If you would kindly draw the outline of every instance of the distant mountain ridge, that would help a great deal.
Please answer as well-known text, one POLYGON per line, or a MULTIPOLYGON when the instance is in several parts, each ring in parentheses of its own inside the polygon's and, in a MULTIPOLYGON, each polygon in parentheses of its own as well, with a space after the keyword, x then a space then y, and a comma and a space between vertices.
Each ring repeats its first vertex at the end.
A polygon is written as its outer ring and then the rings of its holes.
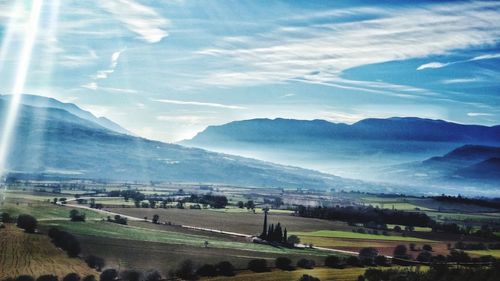
MULTIPOLYGON (((64 110, 78 117, 98 124, 103 127, 115 132, 131 135, 135 135, 134 134, 112 121, 104 117, 96 117, 91 113, 82 109, 76 105, 72 103, 64 103, 57 100, 53 98, 41 96, 26 94, 21 95, 21 103, 25 105, 37 107, 53 108, 60 109, 64 110)), ((10 95, 0 95, 0 99, 4 100, 9 101, 11 97, 10 95)))
POLYGON ((461 142, 467 143, 472 142, 500 142, 500 126, 465 125, 439 120, 426 119, 411 117, 391 117, 393 118, 381 119, 371 118, 362 120, 351 125, 340 123, 334 123, 323 120, 299 120, 278 118, 274 119, 255 119, 231 122, 220 126, 210 126, 190 140, 183 141, 182 143, 191 144, 200 144, 205 142, 225 140, 247 142, 267 142, 280 141, 291 142, 296 140, 311 139, 316 141, 345 140, 351 139, 360 140, 385 140, 418 141, 461 142))

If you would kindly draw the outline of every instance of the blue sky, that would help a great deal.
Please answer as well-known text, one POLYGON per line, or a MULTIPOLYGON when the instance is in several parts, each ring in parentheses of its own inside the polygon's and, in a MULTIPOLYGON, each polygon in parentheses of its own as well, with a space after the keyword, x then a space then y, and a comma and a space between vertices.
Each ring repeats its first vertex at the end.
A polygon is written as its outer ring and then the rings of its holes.
MULTIPOLYGON (((45 0, 27 81, 24 92, 53 97, 66 102, 73 102, 99 116, 106 116, 141 136, 166 141, 176 141, 190 137, 207 126, 237 120, 261 117, 275 118, 320 119, 350 123, 369 117, 414 116, 488 125, 500 124, 500 2, 496 1, 274 1, 183 1, 109 0, 103 1, 45 0)), ((31 1, 0 0, 0 93, 7 94, 12 90, 18 55, 30 9, 31 1)))

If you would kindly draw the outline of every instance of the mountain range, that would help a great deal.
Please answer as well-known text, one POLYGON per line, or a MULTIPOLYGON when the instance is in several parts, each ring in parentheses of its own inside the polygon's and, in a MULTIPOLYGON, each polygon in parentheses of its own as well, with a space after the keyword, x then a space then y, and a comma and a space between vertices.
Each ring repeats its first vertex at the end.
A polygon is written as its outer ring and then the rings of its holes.
MULTIPOLYGON (((126 130, 108 120, 104 122, 100 119, 72 104, 65 104, 53 99, 33 96, 24 96, 19 111, 11 148, 7 163, 10 177, 52 179, 95 179, 129 181, 160 181, 202 183, 213 183, 262 187, 277 187, 325 189, 335 187, 342 187, 353 182, 315 171, 213 152, 150 140, 128 134, 126 130)), ((10 98, 3 96, 0 100, 0 113, 5 113, 10 98)))
POLYGON ((395 117, 384 119, 365 119, 351 125, 339 123, 333 123, 323 120, 255 119, 233 122, 218 126, 210 126, 191 139, 179 142, 185 145, 245 156, 278 163, 282 163, 319 170, 345 177, 373 181, 380 181, 403 184, 420 184, 429 185, 430 179, 435 180, 434 184, 458 185, 476 183, 480 184, 499 185, 494 176, 497 174, 498 155, 494 153, 500 144, 500 126, 465 125, 445 121, 410 117, 395 117), (461 161, 455 161, 462 155, 461 161))

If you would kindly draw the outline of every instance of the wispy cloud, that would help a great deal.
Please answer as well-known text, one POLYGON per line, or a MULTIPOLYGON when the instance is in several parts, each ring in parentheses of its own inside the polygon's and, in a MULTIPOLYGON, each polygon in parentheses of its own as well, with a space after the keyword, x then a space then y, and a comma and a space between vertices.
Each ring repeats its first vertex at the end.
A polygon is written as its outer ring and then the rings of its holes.
POLYGON ((182 101, 178 100, 162 99, 150 99, 153 101, 170 104, 181 105, 202 106, 219 108, 232 109, 244 109, 246 108, 241 106, 235 105, 229 105, 217 103, 202 102, 192 101, 182 101))
POLYGON ((461 63, 491 59, 500 58, 500 54, 498 53, 494 53, 496 54, 487 54, 481 55, 468 59, 464 60, 460 60, 446 63, 436 62, 427 63, 422 65, 417 68, 417 70, 421 70, 429 68, 442 68, 451 65, 461 63))
POLYGON ((435 69, 444 67, 449 65, 451 63, 430 62, 432 63, 427 63, 419 66, 417 69, 418 70, 431 69, 435 69))
MULTIPOLYGON (((375 93, 381 93, 387 90, 403 96, 420 95, 425 91, 406 91, 403 86, 399 88, 393 87, 388 83, 373 85, 359 83, 348 85, 346 79, 342 79, 341 75, 344 70, 370 64, 448 54, 457 50, 493 44, 500 39, 500 21, 496 20, 500 15, 500 2, 463 2, 455 5, 433 4, 418 8, 400 8, 390 13, 383 9, 372 8, 368 19, 362 17, 362 11, 347 20, 337 20, 335 15, 315 24, 303 26, 289 26, 281 24, 273 30, 253 36, 238 37, 238 42, 221 40, 216 46, 200 50, 197 54, 214 58, 215 65, 201 82, 207 84, 219 86, 233 86, 278 83, 285 83, 289 81, 300 81, 306 83, 320 83, 341 87, 364 88, 375 93)), ((433 62, 420 67, 420 69, 444 67, 445 63, 433 62)))
POLYGON ((444 84, 456 84, 469 83, 473 83, 482 81, 482 79, 475 77, 471 78, 463 78, 449 79, 441 80, 441 83, 444 84))
POLYGON ((156 43, 160 41, 169 34, 166 29, 169 23, 168 19, 163 17, 152 8, 144 5, 132 0, 107 0, 105 1, 99 1, 100 5, 107 11, 113 15, 114 17, 125 25, 127 29, 137 34, 139 38, 149 43, 156 43))
POLYGON ((471 112, 466 114, 471 117, 487 116, 494 116, 494 114, 488 113, 475 112, 471 112))

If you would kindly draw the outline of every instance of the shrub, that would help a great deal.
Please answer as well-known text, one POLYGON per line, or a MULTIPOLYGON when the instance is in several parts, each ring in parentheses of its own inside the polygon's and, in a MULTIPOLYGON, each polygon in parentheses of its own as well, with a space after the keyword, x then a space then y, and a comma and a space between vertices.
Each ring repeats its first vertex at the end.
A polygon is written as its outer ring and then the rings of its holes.
POLYGON ((141 281, 142 279, 142 272, 135 270, 125 270, 120 273, 120 279, 123 281, 141 281))
POLYGON ((431 253, 427 251, 424 251, 422 252, 418 255, 416 259, 418 260, 416 261, 425 262, 430 262, 432 259, 432 255, 431 253))
POLYGON ((374 260, 378 255, 378 250, 372 247, 368 247, 366 248, 362 248, 359 252, 359 258, 362 263, 366 265, 370 265, 374 264, 374 260))
POLYGON ((285 270, 293 270, 294 268, 292 264, 292 260, 286 257, 277 257, 275 261, 275 266, 280 269, 285 270))
POLYGON ((267 262, 265 259, 252 259, 248 264, 248 269, 255 272, 264 272, 268 271, 267 262))
POLYGON ((290 235, 287 239, 287 243, 291 244, 292 245, 296 244, 300 244, 300 238, 298 236, 294 235, 290 235))
POLYGON ((233 265, 230 262, 226 261, 222 261, 216 265, 218 273, 219 274, 223 276, 233 276, 235 275, 234 270, 235 270, 233 265))
POLYGON ((399 245, 395 247, 393 256, 396 258, 403 259, 409 259, 409 257, 407 253, 407 247, 404 245, 399 245))
POLYGON ((335 268, 341 268, 342 266, 342 260, 340 257, 336 256, 327 256, 325 259, 325 263, 324 261, 325 266, 335 268))
POLYGON ((381 266, 390 266, 389 261, 386 257, 382 255, 378 255, 375 259, 374 261, 376 265, 381 266))
POLYGON ((315 266, 315 261, 313 260, 311 260, 303 258, 297 262, 297 266, 301 268, 309 269, 313 269, 315 266))
POLYGON ((66 275, 63 279, 63 281, 80 281, 81 277, 76 273, 70 273, 66 275))
POLYGON ((36 281, 58 281, 58 277, 54 275, 48 274, 46 275, 42 275, 37 278, 36 281))
POLYGON ((180 265, 175 274, 177 277, 188 280, 193 280, 197 279, 196 273, 194 267, 194 265, 192 261, 188 259, 189 260, 184 260, 180 265))
POLYGON ((346 259, 346 264, 350 266, 360 266, 361 264, 359 258, 355 256, 351 256, 346 259))
POLYGON ((158 281, 162 280, 162 277, 159 271, 155 270, 150 271, 146 272, 144 280, 147 281, 158 281))
POLYGON ((302 275, 298 280, 299 281, 320 281, 320 279, 310 275, 306 274, 302 275))
POLYGON ((426 251, 427 251, 431 252, 433 249, 431 245, 427 244, 426 244, 424 245, 423 245, 422 249, 426 251))
POLYGON ((17 226, 25 230, 25 232, 30 233, 34 233, 37 227, 37 221, 33 216, 25 214, 22 214, 18 216, 17 222, 17 226))
POLYGON ((118 272, 114 269, 105 269, 100 275, 100 281, 115 281, 118 275, 118 272))
POLYGON ((11 222, 11 218, 9 214, 10 213, 2 212, 0 216, 0 220, 5 223, 9 223, 11 222))
POLYGON ((82 280, 83 281, 96 281, 96 279, 94 275, 89 275, 85 276, 82 280))
POLYGON ((91 268, 93 268, 99 271, 105 266, 105 262, 104 259, 93 255, 90 255, 85 258, 85 260, 86 264, 91 268))
POLYGON ((215 266, 209 264, 205 264, 198 269, 197 272, 198 275, 208 277, 212 277, 217 276, 217 270, 215 266))

